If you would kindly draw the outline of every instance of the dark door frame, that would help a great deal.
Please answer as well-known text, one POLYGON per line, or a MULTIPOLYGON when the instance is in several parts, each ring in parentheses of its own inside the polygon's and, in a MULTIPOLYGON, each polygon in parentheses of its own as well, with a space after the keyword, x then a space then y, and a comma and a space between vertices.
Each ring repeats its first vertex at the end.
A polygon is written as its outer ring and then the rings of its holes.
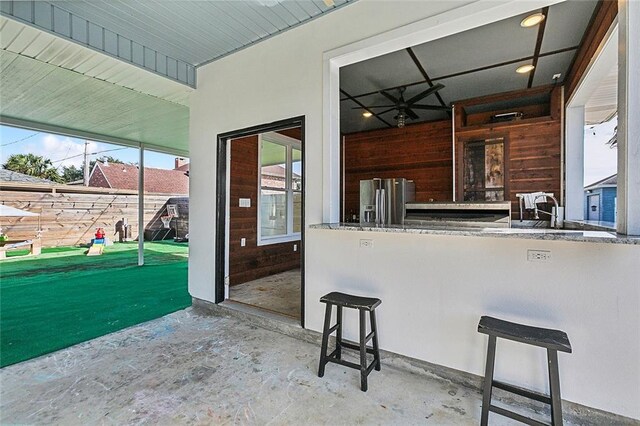
POLYGON ((227 169, 227 148, 230 140, 262 133, 296 127, 301 127, 302 171, 302 205, 300 254, 301 258, 301 313, 300 324, 304 329, 305 307, 305 203, 306 174, 305 119, 304 115, 219 134, 217 138, 216 195, 216 231, 215 254, 215 303, 220 303, 224 301, 225 292, 224 283, 225 276, 226 242, 226 225, 227 169))

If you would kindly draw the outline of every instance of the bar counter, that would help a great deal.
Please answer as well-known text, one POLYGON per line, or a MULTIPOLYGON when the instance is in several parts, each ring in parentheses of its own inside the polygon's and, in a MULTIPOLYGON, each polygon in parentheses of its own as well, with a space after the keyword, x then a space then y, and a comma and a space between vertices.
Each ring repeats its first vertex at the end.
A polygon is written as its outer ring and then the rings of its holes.
POLYGON ((389 225, 381 226, 361 225, 357 223, 323 223, 309 226, 313 229, 320 229, 350 231, 363 231, 372 232, 397 233, 461 236, 484 237, 566 241, 579 242, 640 245, 640 237, 625 236, 614 232, 539 228, 481 228, 459 227, 442 225, 425 227, 417 226, 389 225))

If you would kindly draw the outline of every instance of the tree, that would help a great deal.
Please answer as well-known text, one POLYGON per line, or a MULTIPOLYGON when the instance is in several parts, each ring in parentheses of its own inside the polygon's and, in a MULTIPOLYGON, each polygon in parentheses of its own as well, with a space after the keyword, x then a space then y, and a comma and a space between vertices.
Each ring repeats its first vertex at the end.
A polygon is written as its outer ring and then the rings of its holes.
POLYGON ((50 159, 45 159, 44 157, 31 154, 11 154, 2 168, 32 176, 57 182, 62 182, 62 179, 53 165, 50 159))
MULTIPOLYGON (((68 183, 83 180, 84 174, 84 164, 78 168, 73 165, 69 166, 64 166, 61 173, 61 177, 63 182, 68 183)), ((90 161, 89 170, 91 173, 96 163, 96 161, 112 163, 125 163, 121 160, 110 156, 105 156, 100 157, 95 160, 90 161)))
POLYGON ((64 166, 61 173, 61 177, 63 182, 68 183, 83 180, 83 168, 77 168, 73 165, 70 166, 64 166))

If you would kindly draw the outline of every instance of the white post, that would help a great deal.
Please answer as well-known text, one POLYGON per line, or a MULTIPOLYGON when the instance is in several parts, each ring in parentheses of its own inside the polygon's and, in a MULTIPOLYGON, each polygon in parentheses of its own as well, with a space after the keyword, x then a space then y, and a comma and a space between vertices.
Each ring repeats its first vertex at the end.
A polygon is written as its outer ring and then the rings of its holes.
POLYGON ((617 211, 617 229, 618 233, 629 235, 640 235, 640 119, 640 53, 640 1, 632 0, 618 0, 619 17, 618 84, 618 118, 617 141, 618 158, 617 211))
POLYGON ((139 233, 138 238, 138 266, 144 266, 144 144, 140 144, 139 149, 138 186, 138 229, 139 233))
POLYGON ((584 220, 584 137, 585 115, 585 106, 567 107, 565 118, 565 170, 566 176, 565 180, 566 184, 565 195, 565 218, 569 220, 584 220))
POLYGON ((89 141, 85 139, 84 152, 84 159, 83 180, 83 185, 85 186, 89 186, 89 180, 90 172, 89 168, 90 164, 88 151, 88 147, 89 141))

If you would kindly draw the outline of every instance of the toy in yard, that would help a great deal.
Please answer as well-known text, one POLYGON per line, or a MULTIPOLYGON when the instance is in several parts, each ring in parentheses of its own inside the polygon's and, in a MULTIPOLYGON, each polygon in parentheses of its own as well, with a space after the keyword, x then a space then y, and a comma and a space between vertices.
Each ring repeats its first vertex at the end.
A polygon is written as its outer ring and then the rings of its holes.
POLYGON ((106 244, 105 233, 104 228, 97 228, 94 239, 92 239, 92 242, 87 253, 87 256, 95 256, 103 254, 104 248, 106 244))

